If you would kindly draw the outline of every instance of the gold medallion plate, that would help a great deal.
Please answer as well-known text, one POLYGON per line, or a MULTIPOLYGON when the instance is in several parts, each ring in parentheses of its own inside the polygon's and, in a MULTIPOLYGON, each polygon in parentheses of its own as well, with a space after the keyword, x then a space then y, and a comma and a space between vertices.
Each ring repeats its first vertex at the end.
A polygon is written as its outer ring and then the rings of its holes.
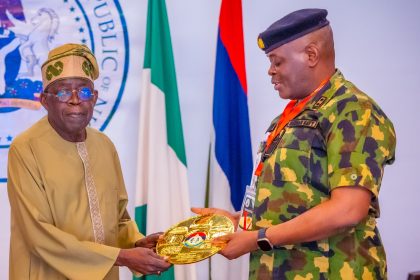
POLYGON ((164 233, 163 237, 158 242, 156 246, 156 251, 159 255, 168 257, 168 261, 173 264, 187 264, 201 261, 212 256, 222 249, 223 246, 212 244, 212 240, 218 237, 234 232, 234 226, 231 220, 227 216, 211 214, 213 215, 209 215, 195 216, 181 222, 173 226, 164 233))

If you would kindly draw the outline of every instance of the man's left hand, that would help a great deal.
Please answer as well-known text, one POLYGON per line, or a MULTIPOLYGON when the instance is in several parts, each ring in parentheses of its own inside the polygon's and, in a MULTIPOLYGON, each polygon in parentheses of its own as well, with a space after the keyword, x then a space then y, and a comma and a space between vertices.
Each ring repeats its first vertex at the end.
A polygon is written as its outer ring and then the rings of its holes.
POLYGON ((135 247, 142 247, 151 249, 155 249, 157 243, 160 237, 163 233, 162 232, 158 232, 149 235, 135 242, 135 247))
POLYGON ((258 231, 241 231, 237 232, 223 236, 214 239, 212 243, 216 245, 225 246, 219 253, 225 257, 230 260, 235 259, 245 254, 258 249, 257 242, 258 231))

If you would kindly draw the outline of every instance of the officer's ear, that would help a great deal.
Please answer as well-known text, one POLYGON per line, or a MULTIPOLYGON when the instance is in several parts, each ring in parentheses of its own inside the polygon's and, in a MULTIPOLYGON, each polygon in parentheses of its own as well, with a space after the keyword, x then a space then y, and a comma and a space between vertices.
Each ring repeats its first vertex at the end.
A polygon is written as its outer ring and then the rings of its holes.
POLYGON ((315 67, 318 63, 320 59, 320 51, 318 46, 313 42, 311 43, 309 43, 305 48, 305 53, 307 56, 307 62, 309 67, 311 68, 315 67))

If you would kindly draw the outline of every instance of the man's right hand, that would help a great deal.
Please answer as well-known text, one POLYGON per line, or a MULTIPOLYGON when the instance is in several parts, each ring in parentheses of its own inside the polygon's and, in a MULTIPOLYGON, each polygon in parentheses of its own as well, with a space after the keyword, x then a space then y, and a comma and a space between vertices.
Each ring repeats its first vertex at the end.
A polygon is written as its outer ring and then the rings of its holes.
POLYGON ((121 249, 116 261, 114 265, 121 266, 125 266, 130 269, 145 275, 150 274, 159 274, 167 269, 172 265, 162 257, 158 255, 148 248, 136 247, 138 248, 126 249, 121 249))
POLYGON ((231 213, 225 210, 217 208, 202 208, 192 207, 191 210, 192 212, 197 214, 199 215, 216 214, 223 215, 227 217, 233 222, 235 229, 236 229, 239 222, 240 214, 241 213, 231 213))

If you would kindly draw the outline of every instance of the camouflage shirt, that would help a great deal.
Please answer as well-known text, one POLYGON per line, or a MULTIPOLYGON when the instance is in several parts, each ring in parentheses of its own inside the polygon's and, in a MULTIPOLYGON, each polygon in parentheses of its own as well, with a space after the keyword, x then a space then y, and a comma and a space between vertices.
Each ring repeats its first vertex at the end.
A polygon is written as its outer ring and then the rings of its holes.
MULTIPOLYGON (((394 159, 396 139, 392 123, 376 103, 369 97, 344 78, 338 69, 328 83, 306 106, 304 110, 282 130, 276 149, 265 161, 261 175, 258 180, 253 223, 254 230, 279 224, 288 221, 328 199, 332 190, 344 186, 359 186, 367 189, 373 194, 368 217, 355 226, 323 240, 277 247, 271 252, 256 251, 251 254, 250 279, 386 279, 386 262, 385 253, 377 227, 375 218, 379 217, 378 197, 385 164, 391 164, 394 159)), ((277 117, 269 128, 273 129, 278 119, 277 117)))

